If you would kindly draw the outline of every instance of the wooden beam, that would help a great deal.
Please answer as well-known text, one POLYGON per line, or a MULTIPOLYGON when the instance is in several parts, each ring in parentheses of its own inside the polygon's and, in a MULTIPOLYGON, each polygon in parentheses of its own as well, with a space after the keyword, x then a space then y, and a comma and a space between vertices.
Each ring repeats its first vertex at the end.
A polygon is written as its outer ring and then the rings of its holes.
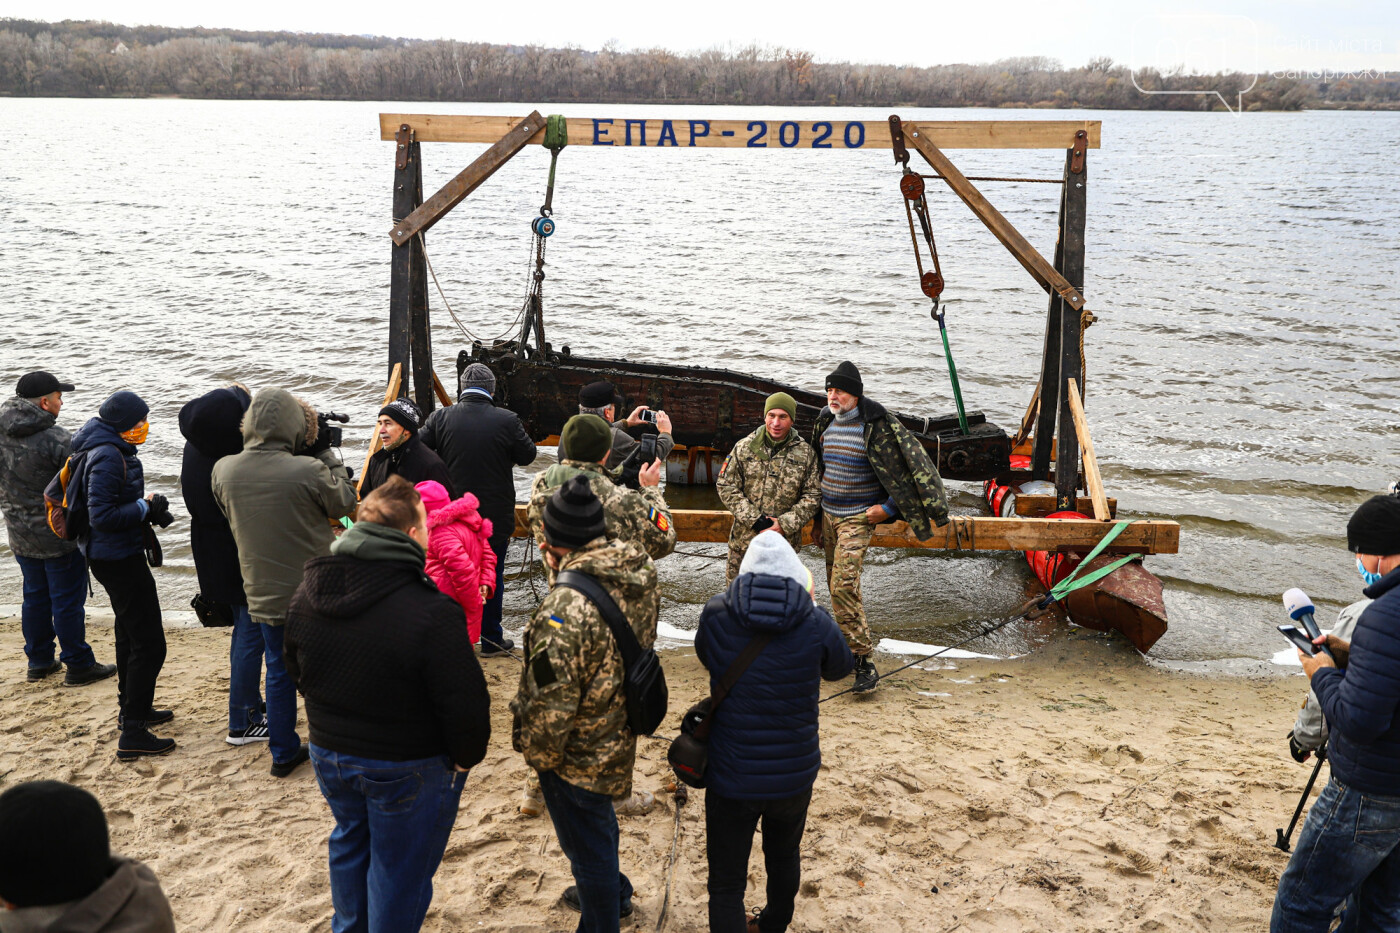
MULTIPOLYGON (((397 366, 406 374, 409 368, 411 339, 410 332, 411 307, 414 293, 415 252, 422 252, 418 240, 392 244, 387 374, 391 374, 397 366)), ((410 215, 422 201, 415 180, 419 158, 419 148, 410 129, 403 129, 398 133, 393 192, 393 216, 396 223, 410 215)))
MULTIPOLYGON (((432 352, 424 236, 420 234, 409 243, 411 270, 408 315, 411 370, 414 400, 425 418, 434 410, 432 352)), ((415 207, 422 204, 423 192, 420 144, 416 140, 412 145, 413 178, 415 207)))
POLYGON ((1108 521, 1111 516, 1085 414, 1079 394, 1076 379, 1072 377, 1067 380, 1066 397, 1070 406, 1076 432, 1082 451, 1085 484, 1092 501, 1094 518, 1100 521, 1108 521))
MULTIPOLYGON (((567 120, 570 146, 677 148, 844 149, 887 149, 892 148, 885 121, 744 120, 585 118, 572 117, 567 120)), ((992 120, 988 121, 929 121, 922 124, 944 149, 1069 149, 1078 130, 1086 130, 1089 148, 1100 147, 1101 121, 992 120)), ((524 118, 507 116, 404 114, 380 113, 381 139, 392 140, 400 125, 409 124, 421 142, 493 143, 511 133, 524 118)), ((526 140, 531 144, 543 144, 543 123, 526 140)))
POLYGON ((933 141, 934 135, 921 124, 903 123, 903 130, 907 143, 918 151, 938 172, 952 189, 1044 289, 1058 293, 1076 311, 1084 306, 1083 298, 1075 287, 1069 283, 979 191, 943 153, 933 141))
MULTIPOLYGON (((1060 341, 1062 326, 1061 320, 1063 303, 1059 295, 1052 291, 1049 295, 1040 377, 1037 387, 1041 403, 1034 432, 1034 440, 1031 451, 1031 475, 1038 480, 1045 480, 1050 476, 1055 459, 1054 442, 1060 399, 1060 341)), ((1065 190, 1062 184, 1060 193, 1057 235, 1054 257, 1054 267, 1058 270, 1062 268, 1067 206, 1065 190)), ((1063 175, 1068 178, 1070 167, 1069 156, 1067 152, 1063 175)))
POLYGON ((434 390, 439 401, 444 407, 448 407, 452 405, 453 401, 434 370, 432 375, 432 379, 434 390))
MULTIPOLYGON (((887 548, 964 551, 1024 551, 1028 550, 1089 551, 1113 526, 1091 521, 1035 518, 1003 518, 983 516, 957 516, 949 524, 936 530, 928 542, 919 542, 902 521, 879 526, 872 540, 872 546, 887 548)), ((1140 520, 1131 523, 1105 551, 1109 553, 1177 553, 1181 526, 1170 520, 1140 520)), ((670 513, 680 541, 724 543, 728 540, 733 515, 724 511, 675 509, 670 513)), ((514 537, 527 537, 526 504, 517 504, 514 537)), ((803 544, 814 544, 810 524, 803 531, 803 544)))
MULTIPOLYGON (((396 364, 392 371, 381 408, 398 398, 398 394, 401 386, 402 372, 402 364, 396 364)), ((372 434, 371 442, 358 480, 356 484, 357 496, 365 480, 370 461, 374 454, 380 449, 381 443, 377 429, 372 434)))
MULTIPOLYGON (((1015 498, 1015 512, 1018 517, 1044 517, 1058 510, 1057 496, 1049 495, 1017 494, 1015 498)), ((1093 514, 1093 500, 1087 496, 1077 498, 1074 510, 1087 515, 1093 514)), ((1111 519, 1116 516, 1117 500, 1109 497, 1106 501, 1111 519)))
MULTIPOLYGON (((1060 300, 1060 327, 1058 379, 1060 391, 1057 431, 1059 442, 1056 457, 1057 497, 1067 507, 1076 500, 1078 486, 1067 479, 1078 471, 1079 451, 1078 434, 1073 419, 1070 396, 1076 393, 1067 386, 1082 381, 1081 344, 1082 340, 1081 313, 1066 301, 1060 300)), ((1082 288, 1084 282, 1086 214, 1086 170, 1084 149, 1076 147, 1068 152, 1063 188, 1064 218, 1060 272, 1073 287, 1082 288)))
POLYGON ((493 145, 390 231, 390 236, 396 244, 408 242, 415 234, 426 231, 485 181, 525 146, 530 136, 537 132, 543 132, 547 120, 536 110, 496 139, 493 145))

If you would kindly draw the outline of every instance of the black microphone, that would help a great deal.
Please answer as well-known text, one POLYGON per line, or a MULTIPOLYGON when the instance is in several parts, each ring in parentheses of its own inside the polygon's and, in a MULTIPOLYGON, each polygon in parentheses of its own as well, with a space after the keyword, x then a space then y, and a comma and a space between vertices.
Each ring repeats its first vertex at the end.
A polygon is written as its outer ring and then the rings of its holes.
MULTIPOLYGON (((1314 618, 1315 608, 1310 599, 1302 589, 1294 587, 1286 591, 1282 597, 1285 608, 1292 620, 1301 624, 1312 640, 1321 637, 1322 633, 1314 618)), ((1318 651, 1322 652, 1335 661, 1335 656, 1324 646, 1318 646, 1318 651)))

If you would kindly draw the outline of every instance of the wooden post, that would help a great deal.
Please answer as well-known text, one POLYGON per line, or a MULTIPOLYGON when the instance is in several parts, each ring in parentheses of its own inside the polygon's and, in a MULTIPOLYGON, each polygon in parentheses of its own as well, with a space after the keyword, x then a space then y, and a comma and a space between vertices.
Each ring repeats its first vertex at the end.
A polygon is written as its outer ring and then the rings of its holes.
MULTIPOLYGON (((410 263, 409 341, 411 351, 413 398, 425 417, 433 411, 435 402, 433 382, 435 378, 433 370, 424 235, 420 233, 409 243, 410 263)), ((414 169, 414 197, 415 207, 423 201, 422 168, 419 144, 416 140, 412 144, 411 162, 414 169)))
MULTIPOLYGON (((421 255, 416 239, 392 247, 388 355, 390 379, 396 366, 405 374, 409 371, 411 315, 414 289, 413 276, 415 250, 421 255)), ((396 223, 411 214, 418 205, 419 147, 408 124, 403 124, 396 135, 395 171, 393 197, 393 215, 396 223)))
MULTIPOLYGON (((1061 296, 1059 385, 1060 397, 1056 459, 1056 496, 1061 509, 1072 510, 1077 501, 1079 445, 1074 427, 1073 412, 1067 396, 1073 379, 1076 392, 1081 391, 1079 385, 1081 362, 1079 341, 1081 337, 1080 314, 1081 301, 1078 306, 1061 296)), ((1082 289, 1084 280, 1086 214, 1087 148, 1081 136, 1069 151, 1064 187, 1065 220, 1062 247, 1062 275, 1076 291, 1082 289)))
POLYGON ((1069 378, 1066 384, 1066 398, 1071 408, 1077 438, 1083 450, 1085 485, 1092 502, 1093 517, 1099 521, 1110 521, 1111 512, 1105 492, 1085 414, 1080 397, 1077 378, 1069 378))
MULTIPOLYGON (((1062 300, 1056 292, 1050 292, 1039 386, 1040 404, 1034 436, 1031 475, 1033 480, 1047 480, 1050 476, 1054 445, 1055 429, 1060 397, 1060 380, 1059 376, 1062 300)), ((1070 170, 1070 161, 1067 153, 1064 174, 1066 182, 1061 191, 1057 239, 1054 257, 1055 269, 1060 270, 1063 266, 1063 249, 1065 238, 1066 206, 1066 191, 1070 170)))

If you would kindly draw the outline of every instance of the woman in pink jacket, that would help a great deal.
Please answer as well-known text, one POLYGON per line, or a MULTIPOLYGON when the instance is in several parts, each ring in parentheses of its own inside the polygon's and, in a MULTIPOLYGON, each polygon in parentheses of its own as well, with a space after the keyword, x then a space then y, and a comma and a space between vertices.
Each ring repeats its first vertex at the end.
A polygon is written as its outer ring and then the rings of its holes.
POLYGON ((470 637, 473 644, 479 643, 484 603, 491 596, 495 580, 497 559, 489 544, 493 523, 478 513, 479 501, 469 492, 452 501, 443 485, 435 481, 424 481, 416 485, 428 516, 429 542, 425 571, 442 592, 452 597, 464 608, 470 637))

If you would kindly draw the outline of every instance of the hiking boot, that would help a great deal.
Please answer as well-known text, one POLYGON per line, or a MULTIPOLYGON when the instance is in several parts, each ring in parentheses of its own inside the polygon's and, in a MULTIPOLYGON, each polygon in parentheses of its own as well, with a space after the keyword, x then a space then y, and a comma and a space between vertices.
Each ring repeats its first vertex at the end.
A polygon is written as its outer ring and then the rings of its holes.
POLYGON ((300 765, 308 761, 310 757, 308 744, 302 743, 291 759, 282 763, 274 762, 271 766, 270 772, 274 777, 283 778, 288 777, 300 765))
POLYGON ((115 674, 117 670, 115 664, 103 664, 96 662, 85 667, 76 669, 69 667, 65 675, 63 685, 67 687, 82 686, 108 678, 115 674))
POLYGON ((132 721, 126 723, 119 740, 117 755, 118 760, 131 760, 139 758, 167 754, 177 746, 173 739, 165 739, 157 737, 148 730, 144 721, 132 721))
POLYGON ((533 794, 529 785, 522 794, 519 810, 520 814, 527 817, 538 817, 544 812, 545 806, 542 794, 536 784, 533 794))
MULTIPOLYGON (((144 720, 147 727, 161 724, 172 721, 174 717, 173 710, 165 709, 151 709, 148 713, 144 720)), ((119 729, 124 729, 125 719, 123 714, 119 712, 118 719, 118 725, 119 729)))
POLYGON ((235 746, 242 746, 258 742, 266 742, 270 740, 270 733, 265 720, 251 723, 242 730, 229 730, 226 739, 227 744, 235 746))
POLYGON ((30 682, 37 682, 45 679, 51 675, 59 671, 62 667, 62 661, 55 660, 49 664, 41 666, 30 666, 27 670, 27 680, 30 682))
POLYGON ((614 799, 613 804, 617 816, 640 816, 649 813, 655 805, 655 796, 645 791, 634 790, 630 797, 625 799, 614 799))
POLYGON ((855 675, 855 681, 853 692, 857 694, 867 694, 875 690, 879 679, 878 672, 868 656, 857 657, 854 669, 855 675))
POLYGON ((508 637, 504 637, 497 643, 488 642, 485 638, 482 639, 481 646, 481 657, 486 658, 491 658, 509 656, 515 647, 515 642, 508 637))
MULTIPOLYGON (((562 897, 563 905, 575 911, 581 912, 581 903, 576 885, 571 885, 564 890, 562 897)), ((632 902, 630 898, 620 905, 619 919, 631 917, 634 910, 632 902)))

